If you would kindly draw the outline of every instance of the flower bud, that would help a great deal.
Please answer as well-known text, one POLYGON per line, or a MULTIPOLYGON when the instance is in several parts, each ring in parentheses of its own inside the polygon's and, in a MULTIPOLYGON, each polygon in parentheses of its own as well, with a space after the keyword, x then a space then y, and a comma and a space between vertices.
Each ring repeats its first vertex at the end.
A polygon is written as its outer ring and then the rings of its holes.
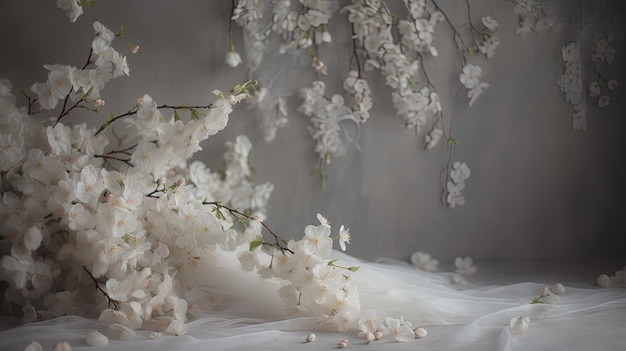
POLYGON ((365 335, 365 343, 368 344, 372 342, 376 339, 373 333, 369 332, 365 335))
POLYGON ((91 346, 103 346, 108 344, 108 338, 96 330, 93 330, 87 334, 86 343, 91 346))
POLYGON ((414 328, 415 338, 424 338, 428 333, 426 329, 419 327, 415 329, 414 328))
POLYGON ((105 100, 100 98, 98 98, 94 100, 94 104, 96 107, 100 107, 105 105, 105 100))
POLYGON ((130 50, 132 54, 136 54, 137 53, 139 49, 139 45, 132 45, 130 50))
POLYGON ((608 287, 610 284, 610 278, 605 274, 599 275, 596 281, 597 285, 601 287, 608 287))
POLYGON ((338 344, 339 348, 343 348, 342 349, 347 347, 349 345, 344 341, 342 341, 338 344))
POLYGON ((35 341, 34 341, 29 344, 29 346, 28 344, 24 350, 25 351, 43 351, 43 349, 42 345, 35 341))
POLYGON ((53 346, 52 351, 71 351, 72 349, 70 345, 67 341, 62 341, 64 342, 59 342, 53 346))
POLYGON ((306 340, 307 344, 309 342, 313 342, 316 338, 316 334, 312 333, 311 333, 307 335, 306 340))
POLYGON ((374 334, 376 340, 378 340, 382 339, 384 335, 382 331, 376 331, 374 334))
POLYGON ((565 289, 562 283, 556 283, 552 288, 553 293, 557 294, 561 294, 564 293, 565 289))

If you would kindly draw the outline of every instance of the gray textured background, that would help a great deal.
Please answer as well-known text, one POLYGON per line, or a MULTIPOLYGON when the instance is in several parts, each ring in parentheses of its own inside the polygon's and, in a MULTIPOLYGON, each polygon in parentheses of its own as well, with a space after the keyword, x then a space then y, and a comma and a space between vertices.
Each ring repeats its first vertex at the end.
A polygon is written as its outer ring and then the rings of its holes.
MULTIPOLYGON (((442 147, 432 152, 423 152, 423 140, 403 128, 392 106, 390 94, 375 71, 368 73, 375 97, 371 120, 361 129, 360 152, 350 145, 347 157, 336 158, 330 168, 327 189, 321 189, 318 178, 308 174, 317 160, 307 131, 308 119, 294 112, 299 100, 290 99, 291 119, 272 143, 264 143, 254 111, 238 105, 226 130, 205 142, 201 157, 214 169, 220 166, 224 142, 242 133, 250 137, 255 147, 253 161, 260 182, 271 181, 276 185, 268 206, 268 224, 285 237, 301 237, 305 224, 314 223, 317 211, 326 215, 334 226, 343 223, 351 228, 354 237, 347 253, 369 259, 386 256, 404 259, 418 249, 446 261, 463 254, 484 260, 568 260, 622 258, 626 257, 624 212, 626 169, 624 165, 623 142, 626 75, 623 65, 624 39, 617 42, 617 59, 612 71, 619 84, 608 108, 591 107, 587 132, 571 130, 571 106, 565 102, 555 81, 563 70, 559 49, 572 37, 570 1, 551 1, 557 11, 557 26, 548 32, 515 35, 516 21, 512 1, 492 0, 471 1, 474 19, 489 14, 500 23, 501 45, 493 58, 483 65, 483 79, 492 85, 472 108, 468 108, 464 89, 458 92, 459 67, 451 50, 451 33, 445 24, 438 24, 435 44, 440 52, 440 60, 426 60, 427 69, 444 100, 444 112, 455 114, 455 137, 461 142, 452 159, 466 161, 473 172, 464 192, 468 204, 450 211, 440 203, 440 173, 447 156, 442 147)), ((212 89, 226 90, 247 78, 245 68, 230 69, 223 62, 228 46, 227 35, 230 1, 99 1, 72 25, 52 1, 0 1, 0 77, 10 78, 15 88, 28 88, 33 81, 45 81, 44 63, 57 62, 80 66, 86 58, 93 35, 91 25, 96 19, 114 30, 123 24, 130 39, 113 43, 119 49, 133 42, 140 45, 140 52, 129 57, 130 77, 111 81, 101 95, 108 101, 99 118, 126 111, 146 92, 161 104, 200 104, 209 101, 212 89)), ((321 54, 328 64, 339 65, 327 79, 329 90, 340 92, 340 79, 346 75, 348 35, 344 26, 331 27, 335 41, 321 54)), ((463 1, 438 1, 456 23, 463 23, 465 6, 463 1)), ((291 73, 295 87, 309 83, 305 70, 291 73)), ((235 32, 237 47, 243 52, 239 27, 235 32)))

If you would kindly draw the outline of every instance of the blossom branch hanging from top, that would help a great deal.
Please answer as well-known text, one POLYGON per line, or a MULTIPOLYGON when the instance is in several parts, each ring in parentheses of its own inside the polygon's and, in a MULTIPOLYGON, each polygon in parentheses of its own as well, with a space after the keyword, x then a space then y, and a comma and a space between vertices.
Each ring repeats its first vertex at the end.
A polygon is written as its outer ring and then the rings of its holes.
MULTIPOLYGON (((480 29, 473 24, 469 1, 464 2, 467 18, 463 33, 450 19, 435 0, 403 0, 404 18, 393 12, 385 1, 355 0, 349 5, 341 6, 335 1, 311 1, 307 0, 266 2, 247 0, 239 0, 233 7, 231 20, 242 27, 247 48, 248 66, 252 76, 262 76, 262 63, 266 56, 274 54, 273 43, 279 41, 279 52, 295 60, 307 55, 313 71, 320 77, 308 87, 298 87, 302 101, 297 111, 310 118, 309 131, 315 143, 314 151, 319 156, 314 171, 320 175, 323 187, 327 177, 325 169, 335 156, 345 155, 347 142, 358 142, 346 132, 346 123, 355 124, 358 131, 369 119, 372 105, 382 97, 373 96, 366 72, 379 71, 389 89, 393 105, 405 126, 424 138, 424 148, 431 151, 444 141, 450 151, 446 153, 447 162, 443 173, 447 184, 452 161, 451 149, 460 142, 453 137, 453 114, 445 114, 438 90, 430 79, 424 63, 424 56, 437 57, 439 53, 435 45, 435 29, 444 21, 452 33, 452 41, 457 48, 461 70, 459 74, 460 83, 468 89, 469 106, 473 105, 489 84, 481 80, 482 68, 470 62, 474 54, 479 53, 491 59, 499 43, 497 22, 488 16, 482 17, 480 29), (333 89, 323 78, 330 68, 326 65, 322 48, 333 41, 331 27, 339 20, 347 20, 351 32, 347 73, 342 85, 343 93, 330 93, 333 89)), ((268 140, 272 140, 278 128, 287 123, 287 113, 284 101, 286 94, 268 89, 262 85, 273 86, 283 68, 267 82, 260 77, 260 91, 252 101, 261 110, 278 112, 263 114, 262 128, 268 140)), ((444 202, 450 209, 464 202, 454 200, 462 187, 457 186, 452 192, 444 185, 444 202)), ((233 58, 235 50, 231 40, 226 61, 235 67, 240 61, 233 58)))

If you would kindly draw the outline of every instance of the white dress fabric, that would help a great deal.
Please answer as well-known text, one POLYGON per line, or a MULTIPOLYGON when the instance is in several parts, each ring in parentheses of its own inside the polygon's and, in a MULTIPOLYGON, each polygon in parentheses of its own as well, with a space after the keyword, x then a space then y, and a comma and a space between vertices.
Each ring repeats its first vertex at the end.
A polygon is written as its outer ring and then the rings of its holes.
POLYGON ((409 342, 399 342, 383 339, 364 346, 364 340, 357 337, 357 330, 339 333, 321 329, 315 317, 296 317, 283 315, 279 306, 279 299, 270 293, 278 286, 259 279, 252 273, 243 277, 233 275, 236 267, 224 267, 214 279, 221 279, 225 284, 219 289, 228 289, 240 302, 222 310, 213 312, 188 322, 188 333, 183 336, 156 336, 149 331, 139 330, 121 340, 110 340, 107 346, 87 346, 86 334, 94 329, 106 332, 108 326, 93 319, 71 316, 16 326, 17 320, 12 317, 1 317, 0 345, 2 350, 22 350, 33 341, 40 343, 44 350, 50 350, 57 342, 68 341, 73 350, 259 350, 324 350, 337 348, 340 341, 347 338, 349 347, 364 347, 370 350, 620 350, 626 350, 626 289, 618 287, 602 288, 593 285, 596 276, 589 276, 587 280, 581 281, 577 267, 562 266, 559 279, 565 286, 565 292, 559 296, 561 304, 529 304, 533 298, 539 296, 547 282, 532 282, 532 274, 516 276, 516 264, 496 265, 479 265, 480 284, 472 280, 472 275, 457 285, 451 283, 452 273, 432 273, 419 270, 405 263, 392 260, 381 260, 375 263, 362 261, 334 251, 333 256, 343 262, 362 266, 355 275, 358 281, 362 310, 374 309, 396 318, 402 316, 416 327, 426 328, 429 334, 424 338, 409 342), (521 315, 531 318, 528 329, 524 334, 513 334, 509 326, 510 320, 521 315), (318 336, 314 342, 305 343, 306 336, 313 331, 318 336), (513 283, 521 278, 529 281, 513 283))

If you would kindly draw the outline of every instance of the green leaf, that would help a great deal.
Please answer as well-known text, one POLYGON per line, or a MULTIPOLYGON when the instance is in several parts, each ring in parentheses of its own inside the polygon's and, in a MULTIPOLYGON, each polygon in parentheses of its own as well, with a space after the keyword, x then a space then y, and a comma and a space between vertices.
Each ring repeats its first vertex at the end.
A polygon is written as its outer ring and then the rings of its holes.
POLYGON ((85 95, 82 96, 82 99, 85 100, 93 93, 94 87, 95 86, 91 86, 90 88, 85 95))
POLYGON ((196 109, 191 109, 190 112, 192 121, 193 120, 199 120, 202 116, 201 112, 200 114, 196 109))
POLYGON ((177 121, 181 120, 181 119, 176 110, 174 110, 174 120, 177 121))
POLYGON ((127 37, 125 31, 125 29, 123 25, 121 25, 120 28, 120 32, 116 34, 116 36, 126 39, 127 37))
POLYGON ((256 237, 258 238, 250 242, 249 249, 249 251, 253 251, 260 246, 263 245, 263 241, 262 237, 258 236, 260 237, 256 237))
POLYGON ((333 260, 331 260, 328 262, 328 266, 335 266, 335 262, 339 261, 336 259, 333 260))
POLYGON ((360 266, 352 266, 354 267, 350 267, 349 269, 351 272, 355 272, 359 270, 360 268, 360 266))

